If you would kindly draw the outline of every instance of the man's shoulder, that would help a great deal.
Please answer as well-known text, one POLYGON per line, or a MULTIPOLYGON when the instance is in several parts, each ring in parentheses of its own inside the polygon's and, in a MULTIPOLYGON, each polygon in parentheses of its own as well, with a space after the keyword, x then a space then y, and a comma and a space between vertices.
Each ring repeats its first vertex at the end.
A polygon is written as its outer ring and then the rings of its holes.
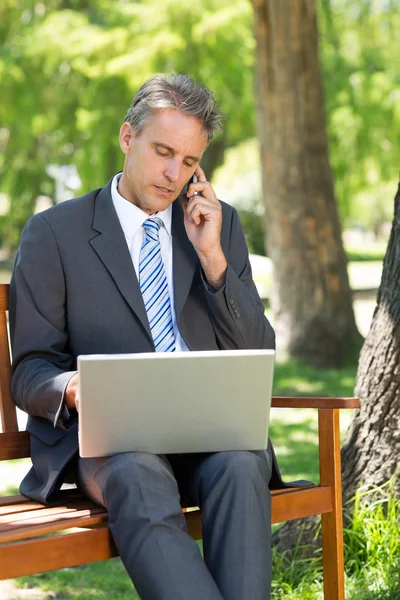
POLYGON ((78 218, 87 212, 92 212, 95 199, 102 188, 98 188, 79 197, 67 200, 38 213, 34 217, 42 218, 50 223, 55 222, 61 219, 70 218, 78 218))
POLYGON ((221 204, 222 210, 223 220, 233 220, 231 219, 237 216, 237 211, 235 207, 222 200, 219 200, 220 204, 221 204))

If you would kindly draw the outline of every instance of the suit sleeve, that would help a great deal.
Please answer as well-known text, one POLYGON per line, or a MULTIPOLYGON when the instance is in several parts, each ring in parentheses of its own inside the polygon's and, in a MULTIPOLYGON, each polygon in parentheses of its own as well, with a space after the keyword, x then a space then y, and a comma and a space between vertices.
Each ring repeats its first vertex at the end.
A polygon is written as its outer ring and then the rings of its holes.
POLYGON ((212 294, 206 285, 206 295, 214 327, 221 349, 275 349, 275 332, 264 314, 264 307, 252 278, 252 274, 248 251, 242 227, 236 210, 232 208, 228 250, 225 249, 228 266, 226 275, 225 284, 222 289, 212 294))
POLYGON ((23 230, 10 287, 10 331, 13 365, 11 390, 16 405, 30 415, 46 418, 56 425, 63 427, 63 398, 66 387, 74 372, 74 360, 68 350, 68 338, 65 307, 66 297, 64 274, 55 238, 47 221, 39 214, 30 219, 23 230))

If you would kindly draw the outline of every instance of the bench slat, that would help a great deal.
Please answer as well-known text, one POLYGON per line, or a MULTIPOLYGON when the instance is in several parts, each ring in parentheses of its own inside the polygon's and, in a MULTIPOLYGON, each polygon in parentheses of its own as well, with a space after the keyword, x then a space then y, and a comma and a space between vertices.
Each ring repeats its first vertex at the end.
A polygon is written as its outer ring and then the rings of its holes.
POLYGON ((272 519, 273 524, 306 517, 318 514, 323 514, 332 511, 332 494, 330 486, 316 486, 290 492, 286 491, 286 493, 273 495, 271 499, 272 519))
MULTIPOLYGON (((5 507, 0 512, 0 544, 8 543, 12 541, 27 539, 78 527, 87 527, 99 524, 107 521, 107 510, 87 500, 82 500, 67 507, 45 507, 37 503, 28 504, 31 509, 18 511, 20 506, 22 510, 25 505, 17 504, 15 513, 9 513, 10 506, 5 507)), ((316 486, 303 489, 299 488, 272 491, 272 522, 277 523, 295 518, 299 518, 315 514, 316 506, 321 513, 329 512, 332 508, 331 488, 322 486, 316 486)), ((201 511, 192 507, 185 514, 187 521, 197 519, 201 511)))
POLYGON ((103 560, 117 556, 117 552, 108 529, 105 525, 101 528, 80 532, 32 540, 28 540, 0 546, 0 580, 38 573, 103 560))
MULTIPOLYGON (((107 513, 102 507, 97 507, 98 513, 93 515, 94 507, 86 517, 72 518, 60 519, 50 525, 45 526, 47 533, 61 531, 71 527, 98 527, 80 532, 73 532, 68 534, 43 538, 28 539, 33 535, 44 535, 42 525, 16 528, 12 535, 14 540, 25 540, 0 544, 0 579, 9 578, 103 560, 117 555, 107 524, 107 513), (17 538, 19 532, 22 536, 17 538)), ((316 505, 319 511, 328 512, 332 509, 331 488, 322 486, 279 490, 272 491, 272 523, 290 519, 292 514, 297 518, 314 514, 316 505)), ((201 539, 201 514, 199 510, 184 513, 189 533, 196 539, 201 539)))
POLYGON ((83 499, 79 502, 76 502, 70 505, 64 506, 58 506, 46 507, 37 503, 29 503, 26 505, 17 505, 14 511, 11 505, 5 507, 0 510, 0 533, 5 525, 12 522, 16 527, 18 522, 27 521, 49 516, 55 518, 59 515, 87 510, 97 507, 93 502, 87 499, 83 499))
MULTIPOLYGON (((23 503, 29 503, 32 501, 31 500, 19 494, 19 495, 8 496, 0 497, 0 514, 2 514, 2 507, 10 505, 17 506, 23 503)), ((36 503, 40 506, 44 506, 43 505, 36 503)))
POLYGON ((24 431, 19 432, 4 433, 0 433, 0 460, 9 460, 23 458, 30 458, 30 444, 28 432, 24 431))
POLYGON ((324 409, 354 409, 359 408, 360 404, 359 399, 354 397, 309 397, 276 397, 278 396, 272 398, 271 406, 274 408, 301 408, 324 409))
MULTIPOLYGON (((6 545, 12 542, 20 540, 36 538, 51 534, 62 532, 76 528, 87 528, 107 522, 107 512, 103 509, 99 508, 95 510, 83 512, 79 515, 70 514, 56 520, 48 518, 48 522, 41 521, 37 524, 31 524, 25 527, 12 527, 0 534, 0 549, 3 543, 6 545)), ((71 533, 65 535, 65 537, 69 537, 71 533)))

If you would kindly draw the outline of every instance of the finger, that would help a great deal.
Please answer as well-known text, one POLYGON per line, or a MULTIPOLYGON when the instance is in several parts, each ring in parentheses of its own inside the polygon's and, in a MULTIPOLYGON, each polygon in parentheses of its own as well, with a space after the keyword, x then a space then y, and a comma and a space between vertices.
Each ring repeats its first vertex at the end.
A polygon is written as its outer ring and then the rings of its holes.
POLYGON ((207 203, 201 202, 197 202, 192 206, 191 202, 188 210, 188 215, 197 225, 201 223, 203 219, 209 218, 217 214, 216 207, 207 203))
POLYGON ((187 200, 186 214, 189 216, 192 216, 194 210, 200 210, 201 213, 207 213, 212 211, 215 206, 213 202, 201 195, 197 195, 187 200))
MULTIPOLYGON (((192 198, 195 196, 200 195, 200 194, 206 196, 206 195, 211 196, 210 191, 212 190, 211 185, 208 181, 201 182, 200 181, 196 183, 191 183, 187 191, 187 197, 192 198)), ((214 195, 213 192, 212 195, 214 195)))
POLYGON ((197 175, 199 183, 200 182, 206 182, 207 180, 207 179, 203 170, 200 166, 199 163, 196 168, 195 173, 197 175))

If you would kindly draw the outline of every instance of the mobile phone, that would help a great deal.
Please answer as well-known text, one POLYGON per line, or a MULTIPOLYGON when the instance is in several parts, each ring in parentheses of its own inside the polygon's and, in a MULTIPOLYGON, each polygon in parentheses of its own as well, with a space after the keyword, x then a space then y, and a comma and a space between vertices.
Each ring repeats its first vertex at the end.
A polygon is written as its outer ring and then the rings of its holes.
MULTIPOLYGON (((197 174, 193 174, 193 175, 189 180, 186 186, 185 194, 187 191, 191 183, 197 183, 198 179, 196 175, 197 174)), ((188 199, 190 200, 193 196, 192 196, 188 199)), ((196 195, 197 195, 197 193, 193 194, 196 195)))

